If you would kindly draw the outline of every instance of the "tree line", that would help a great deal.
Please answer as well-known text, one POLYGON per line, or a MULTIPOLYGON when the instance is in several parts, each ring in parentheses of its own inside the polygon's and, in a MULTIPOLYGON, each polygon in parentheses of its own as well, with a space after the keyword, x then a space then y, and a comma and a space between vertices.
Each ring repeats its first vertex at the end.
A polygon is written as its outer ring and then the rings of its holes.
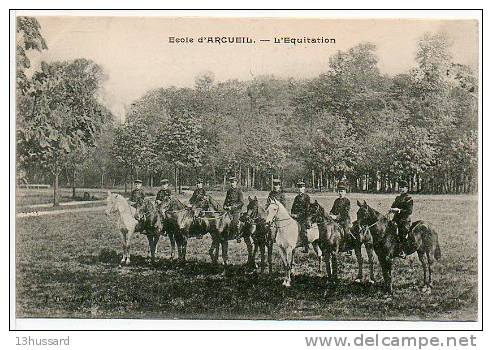
MULTIPOLYGON (((22 75, 18 64, 18 117, 18 146, 19 162, 27 178, 43 175, 44 164, 50 164, 52 174, 61 173, 67 183, 103 187, 125 185, 138 177, 152 188, 163 177, 172 179, 176 187, 193 184, 199 176, 210 186, 220 188, 228 176, 235 175, 245 188, 270 189, 272 177, 282 178, 285 187, 292 187, 301 177, 314 189, 332 189, 340 179, 345 179, 352 191, 386 192, 394 190, 402 179, 409 182, 411 191, 431 193, 466 193, 478 191, 478 75, 469 66, 453 63, 448 37, 441 33, 427 33, 418 40, 414 67, 405 73, 389 76, 380 72, 374 43, 362 43, 327 58, 327 70, 314 79, 300 79, 259 76, 247 81, 236 80, 216 81, 213 72, 205 72, 197 76, 193 88, 164 87, 148 91, 129 106, 123 123, 118 123, 96 97, 105 75, 96 63, 83 59, 67 62, 46 64, 30 78, 22 75), (44 133, 33 138, 29 133, 40 126, 47 128, 44 133)), ((23 35, 27 40, 17 56, 30 49, 42 50, 47 46, 32 19, 24 19, 38 30, 28 29, 23 35)))

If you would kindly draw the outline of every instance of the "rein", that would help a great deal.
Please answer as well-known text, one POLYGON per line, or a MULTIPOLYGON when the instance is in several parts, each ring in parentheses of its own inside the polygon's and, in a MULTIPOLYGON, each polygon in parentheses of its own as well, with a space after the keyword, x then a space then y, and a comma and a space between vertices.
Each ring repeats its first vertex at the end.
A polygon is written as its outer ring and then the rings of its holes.
POLYGON ((368 230, 370 230, 370 228, 374 226, 378 223, 379 223, 381 219, 388 219, 391 213, 390 212, 383 216, 372 224, 370 225, 361 225, 362 228, 363 226, 364 233, 367 233, 368 230))

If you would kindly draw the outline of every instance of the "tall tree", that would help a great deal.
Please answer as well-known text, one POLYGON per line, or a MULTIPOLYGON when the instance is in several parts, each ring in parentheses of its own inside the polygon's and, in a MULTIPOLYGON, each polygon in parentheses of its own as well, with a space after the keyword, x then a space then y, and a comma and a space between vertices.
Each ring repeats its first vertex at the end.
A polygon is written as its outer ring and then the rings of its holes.
POLYGON ((42 63, 40 72, 36 72, 33 76, 27 99, 23 101, 29 108, 20 109, 23 113, 17 129, 17 139, 20 163, 38 162, 48 168, 53 175, 54 198, 52 202, 55 206, 59 204, 58 193, 58 185, 59 175, 67 155, 84 146, 93 146, 95 141, 102 126, 109 117, 106 109, 97 101, 97 93, 104 76, 101 67, 92 61, 81 59, 72 61, 48 63, 42 63))

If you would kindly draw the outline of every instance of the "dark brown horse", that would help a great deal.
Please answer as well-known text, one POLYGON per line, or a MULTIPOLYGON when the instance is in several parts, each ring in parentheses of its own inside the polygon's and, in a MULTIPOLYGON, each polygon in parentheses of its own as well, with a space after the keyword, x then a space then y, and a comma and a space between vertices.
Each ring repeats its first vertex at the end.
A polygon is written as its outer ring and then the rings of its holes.
POLYGON ((232 230, 233 218, 232 214, 226 211, 206 211, 201 213, 198 219, 202 232, 210 233, 212 239, 212 243, 209 252, 213 264, 218 262, 219 249, 222 248, 222 258, 224 266, 224 274, 226 273, 228 265, 228 244, 229 240, 237 239, 242 236, 242 234, 244 225, 240 220, 238 224, 237 230, 232 230))
POLYGON ((364 246, 368 257, 369 269, 369 284, 374 284, 375 282, 373 264, 374 266, 374 252, 373 239, 370 230, 361 230, 357 221, 356 220, 351 228, 351 232, 354 238, 353 245, 358 264, 358 272, 357 276, 355 280, 356 283, 361 283, 363 278, 363 265, 362 246, 364 246))
POLYGON ((161 213, 164 218, 164 229, 171 241, 171 258, 173 258, 175 248, 177 245, 178 259, 184 261, 186 257, 187 242, 189 238, 201 236, 204 234, 201 222, 197 219, 201 208, 193 207, 188 207, 175 198, 173 198, 167 206, 161 208, 161 213))
POLYGON ((328 286, 336 285, 338 282, 338 254, 342 241, 341 227, 328 215, 326 215, 323 207, 316 201, 312 203, 311 202, 306 220, 307 226, 309 226, 316 222, 319 232, 319 237, 318 241, 313 242, 313 247, 315 247, 314 243, 316 242, 320 249, 324 258, 328 280, 328 286))
POLYGON ((157 244, 159 240, 160 236, 163 232, 164 226, 163 220, 155 203, 155 202, 145 198, 143 205, 139 210, 141 217, 135 229, 146 236, 148 240, 149 244, 149 249, 151 256, 151 262, 154 263, 155 259, 155 255, 157 244))
MULTIPOLYGON (((392 293, 392 259, 398 255, 399 240, 397 235, 396 224, 387 217, 369 206, 365 201, 361 203, 357 201, 359 208, 357 215, 357 221, 361 231, 366 235, 370 234, 372 238, 374 249, 380 263, 383 275, 385 289, 388 293, 392 293)), ((424 281, 423 290, 426 291, 432 289, 432 265, 434 260, 440 260, 441 254, 437 232, 427 223, 423 221, 417 221, 412 224, 408 237, 403 246, 404 250, 407 255, 417 252, 420 261, 422 265, 424 281)))
POLYGON ((269 273, 271 274, 273 268, 272 259, 274 236, 274 232, 270 226, 265 223, 266 213, 263 207, 259 206, 257 197, 252 198, 248 196, 247 211, 241 216, 241 220, 244 224, 242 235, 246 244, 248 252, 248 259, 247 266, 252 269, 256 268, 255 258, 258 250, 260 250, 260 256, 261 260, 260 265, 260 272, 263 273, 265 268, 265 249, 267 253, 269 273), (252 243, 254 243, 254 248, 253 250, 252 243))

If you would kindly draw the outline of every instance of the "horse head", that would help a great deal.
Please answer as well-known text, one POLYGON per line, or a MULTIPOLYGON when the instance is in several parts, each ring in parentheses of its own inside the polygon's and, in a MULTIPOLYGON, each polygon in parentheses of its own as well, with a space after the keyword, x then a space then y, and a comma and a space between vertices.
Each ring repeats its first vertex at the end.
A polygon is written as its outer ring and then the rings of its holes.
POLYGON ((258 217, 259 209, 258 200, 256 196, 252 199, 249 195, 248 198, 248 203, 246 208, 246 212, 244 212, 241 216, 240 220, 244 222, 253 221, 258 217))
POLYGON ((108 216, 115 211, 115 201, 113 195, 109 190, 107 193, 108 195, 106 201, 106 207, 105 214, 108 216))
POLYGON ((326 220, 327 218, 325 214, 325 209, 319 204, 317 200, 313 201, 315 202, 310 203, 307 214, 306 220, 308 225, 310 225, 312 221, 313 222, 321 222, 326 220))
POLYGON ((281 203, 275 199, 272 199, 266 209, 267 214, 265 220, 267 224, 271 224, 278 215, 280 210, 281 203))
POLYGON ((360 226, 369 225, 373 223, 372 221, 371 223, 372 215, 372 211, 371 213, 372 208, 367 204, 365 200, 361 203, 358 199, 356 204, 360 207, 359 208, 356 214, 357 218, 358 225, 360 226))
POLYGON ((107 193, 108 195, 106 201, 106 207, 105 214, 109 216, 112 214, 116 213, 121 212, 122 206, 121 208, 122 203, 122 199, 124 203, 127 203, 124 197, 116 193, 112 194, 109 190, 107 193))

